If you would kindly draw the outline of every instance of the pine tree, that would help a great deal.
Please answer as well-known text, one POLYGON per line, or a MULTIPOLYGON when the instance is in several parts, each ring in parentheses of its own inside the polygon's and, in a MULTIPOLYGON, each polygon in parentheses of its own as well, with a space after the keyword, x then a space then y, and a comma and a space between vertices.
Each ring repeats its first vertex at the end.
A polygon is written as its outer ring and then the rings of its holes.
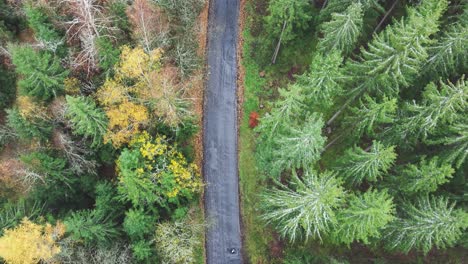
POLYGON ((334 98, 342 94, 342 89, 341 84, 343 81, 344 75, 340 67, 343 61, 343 59, 339 52, 333 51, 325 54, 317 54, 313 59, 308 72, 298 76, 296 84, 300 87, 301 93, 306 94, 307 105, 314 106, 322 111, 332 106, 334 98))
POLYGON ((265 24, 268 35, 275 37, 280 37, 282 31, 283 31, 282 38, 282 44, 292 40, 303 30, 307 29, 309 23, 312 18, 310 11, 312 6, 308 0, 273 0, 269 2, 268 10, 270 14, 265 17, 266 26, 265 24))
POLYGON ((96 107, 95 103, 92 99, 84 97, 72 97, 67 95, 66 98, 67 104, 67 108, 66 115, 70 120, 74 129, 74 133, 92 138, 93 146, 98 146, 102 143, 103 137, 106 134, 108 121, 105 113, 100 109, 96 107))
POLYGON ((372 182, 374 182, 390 169, 396 159, 395 147, 393 146, 387 147, 378 141, 374 141, 368 152, 358 147, 355 147, 347 150, 343 156, 339 161, 339 165, 340 175, 352 184, 359 184, 365 180, 372 182))
POLYGON ((336 226, 332 236, 334 241, 348 245, 355 241, 359 241, 365 244, 369 244, 371 239, 380 238, 382 229, 394 219, 395 207, 393 203, 393 198, 385 191, 370 190, 362 194, 352 196, 349 201, 349 205, 345 208, 340 210, 337 215, 338 223, 336 226))
POLYGON ((449 181, 455 171, 449 164, 440 164, 438 156, 437 156, 427 161, 424 156, 420 161, 418 165, 410 164, 406 165, 399 173, 399 177, 397 179, 399 187, 403 192, 408 194, 419 193, 427 193, 436 191, 439 186, 449 181))
POLYGON ((331 229, 336 223, 336 209, 341 206, 344 196, 344 190, 341 186, 340 181, 336 179, 334 173, 330 172, 325 172, 318 176, 311 172, 305 171, 300 180, 293 171, 293 179, 291 184, 294 188, 284 186, 280 189, 276 188, 265 192, 262 196, 262 204, 263 213, 262 218, 269 223, 273 223, 282 236, 287 237, 292 241, 299 237, 306 237, 304 238, 316 237, 320 238, 325 234, 329 233, 331 229))
POLYGON ((468 214, 460 209, 455 209, 455 203, 449 204, 448 198, 440 197, 431 197, 425 196, 418 199, 414 205, 406 201, 403 206, 402 217, 391 223, 387 230, 386 240, 388 241, 387 248, 394 250, 398 250, 406 254, 413 249, 421 250, 426 254, 434 247, 441 249, 454 245, 462 235, 464 230, 468 227, 468 214))
POLYGON ((63 69, 58 58, 54 57, 50 52, 36 52, 31 47, 23 46, 18 46, 11 49, 13 63, 16 67, 16 72, 22 76, 18 83, 22 93, 26 95, 32 96, 42 100, 47 100, 61 92, 63 89, 63 80, 68 76, 68 71, 63 69))
POLYGON ((346 55, 352 52, 362 31, 363 19, 363 15, 362 4, 358 3, 353 3, 342 13, 332 13, 332 20, 323 24, 322 29, 324 36, 318 43, 318 50, 325 53, 335 49, 346 55))
POLYGON ((360 100, 360 104, 359 107, 354 107, 350 109, 352 115, 346 117, 344 122, 347 126, 352 127, 352 131, 359 137, 365 134, 370 135, 374 135, 374 132, 377 126, 383 124, 390 124, 394 121, 397 108, 397 102, 396 98, 392 99, 388 99, 387 97, 383 97, 382 102, 378 102, 371 97, 365 94, 364 100, 360 100))

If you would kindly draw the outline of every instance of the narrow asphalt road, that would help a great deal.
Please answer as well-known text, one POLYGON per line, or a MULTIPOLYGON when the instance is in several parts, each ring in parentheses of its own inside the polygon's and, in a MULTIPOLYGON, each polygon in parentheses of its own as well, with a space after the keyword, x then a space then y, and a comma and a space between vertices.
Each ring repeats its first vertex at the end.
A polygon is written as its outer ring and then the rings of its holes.
POLYGON ((237 137, 237 66, 236 53, 238 28, 239 0, 211 0, 209 14, 208 39, 208 77, 205 95, 204 112, 204 161, 203 170, 206 183, 205 194, 205 208, 208 224, 206 240, 206 256, 208 264, 242 263, 240 219, 239 211, 237 137))

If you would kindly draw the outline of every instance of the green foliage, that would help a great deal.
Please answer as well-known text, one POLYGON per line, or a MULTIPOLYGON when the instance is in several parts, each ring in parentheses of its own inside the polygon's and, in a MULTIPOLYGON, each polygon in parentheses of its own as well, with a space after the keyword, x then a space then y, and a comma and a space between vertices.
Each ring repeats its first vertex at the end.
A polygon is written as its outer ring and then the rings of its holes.
POLYGON ((323 24, 322 29, 324 36, 319 42, 318 48, 321 52, 326 53, 335 49, 346 55, 352 52, 356 44, 358 39, 362 32, 363 16, 362 4, 358 3, 354 3, 349 6, 344 13, 332 13, 332 20, 323 24))
POLYGON ((127 211, 123 225, 124 230, 127 234, 132 240, 142 240, 145 236, 145 235, 149 234, 153 232, 153 226, 155 222, 154 218, 150 216, 141 209, 131 209, 127 211))
POLYGON ((436 191, 439 186, 449 181, 455 171, 449 164, 440 164, 438 156, 427 161, 424 156, 420 161, 418 165, 410 164, 406 165, 399 173, 398 181, 399 189, 408 194, 417 193, 428 193, 436 191))
POLYGON ((454 72, 459 72, 467 68, 468 54, 466 48, 468 45, 468 19, 465 18, 454 24, 444 31, 444 35, 431 46, 429 50, 430 55, 428 59, 428 65, 424 70, 433 76, 444 77, 444 78, 452 76, 454 72))
POLYGON ((12 228, 18 225, 24 218, 28 218, 30 220, 34 220, 40 216, 41 216, 43 209, 40 205, 36 204, 37 203, 32 204, 23 199, 16 202, 9 202, 5 204, 1 207, 0 214, 0 235, 3 235, 3 230, 12 228))
POLYGON ((449 246, 453 246, 461 236, 463 232, 468 226, 468 213, 460 209, 455 209, 455 203, 449 204, 448 198, 440 197, 431 197, 425 196, 418 199, 415 204, 404 202, 402 216, 390 224, 387 231, 388 248, 392 250, 397 249, 407 254, 411 249, 421 250, 426 254, 434 247, 443 249, 449 246))
POLYGON ((404 140, 413 144, 419 139, 425 139, 431 134, 437 134, 448 125, 459 119, 468 108, 468 86, 463 77, 454 85, 449 81, 446 83, 440 82, 440 89, 433 82, 427 85, 423 94, 423 101, 419 104, 415 103, 407 104, 404 110, 398 119, 398 121, 383 134, 389 142, 400 143, 404 140))
POLYGON ((343 156, 339 160, 339 166, 340 176, 346 179, 349 183, 357 185, 366 180, 370 182, 375 182, 387 172, 396 160, 395 146, 386 147, 378 141, 374 141, 368 152, 358 147, 355 147, 347 150, 343 156))
POLYGON ((367 49, 361 48, 361 58, 348 64, 348 69, 355 83, 355 87, 350 92, 358 94, 364 91, 372 92, 375 94, 383 94, 394 95, 398 93, 400 87, 408 87, 420 73, 422 65, 426 62, 428 55, 427 47, 432 41, 431 36, 438 31, 439 20, 447 6, 447 1, 432 0, 428 0, 413 8, 408 8, 408 17, 399 21, 395 21, 393 25, 387 27, 370 42, 367 49))
POLYGON ((79 135, 83 135, 92 139, 92 146, 96 147, 102 144, 103 138, 107 131, 107 125, 108 121, 105 112, 98 108, 96 106, 95 102, 91 98, 87 97, 72 97, 67 95, 66 98, 67 103, 67 107, 66 116, 68 117, 72 124, 74 132, 79 135))
POLYGON ((133 257, 137 260, 141 261, 145 261, 149 259, 154 253, 153 254, 153 249, 151 243, 148 241, 142 240, 140 240, 136 242, 131 244, 131 248, 133 253, 133 257))
POLYGON ((313 59, 308 72, 297 77, 297 83, 301 88, 300 92, 306 94, 307 104, 314 106, 318 109, 325 110, 333 105, 333 99, 342 94, 341 82, 343 81, 344 75, 340 67, 343 61, 343 59, 339 52, 334 51, 325 53, 327 55, 317 54, 313 59))
POLYGON ((16 79, 16 77, 13 72, 7 69, 4 65, 0 65, 0 110, 10 105, 15 97, 16 93, 15 85, 16 79))
POLYGON ((395 207, 393 203, 393 198, 385 191, 369 190, 363 194, 351 196, 348 207, 340 209, 337 215, 338 222, 333 233, 333 240, 339 243, 343 243, 349 246, 353 241, 359 241, 365 244, 370 244, 370 239, 380 238, 382 229, 390 222, 394 219, 395 207))
POLYGON ((171 23, 178 24, 180 23, 180 27, 185 28, 185 34, 187 29, 192 27, 196 19, 201 11, 203 7, 207 0, 155 0, 155 2, 165 10, 171 19, 171 23))
POLYGON ((451 163, 457 168, 461 168, 465 161, 468 155, 468 125, 461 120, 451 125, 443 131, 446 132, 437 139, 427 141, 431 145, 441 144, 444 148, 441 154, 442 159, 446 162, 451 163))
POLYGON ((84 243, 86 245, 98 244, 99 245, 107 245, 111 244, 113 239, 119 236, 119 231, 116 226, 110 219, 111 216, 103 216, 99 214, 94 210, 85 210, 83 211, 76 211, 71 213, 64 221, 67 231, 73 240, 84 243))
POLYGON ((362 5, 362 10, 367 13, 369 10, 373 9, 384 14, 385 10, 379 2, 383 2, 380 0, 328 0, 326 7, 321 10, 319 18, 320 21, 329 21, 332 17, 334 13, 342 13, 346 11, 351 5, 358 3, 362 5))
POLYGON ((339 181, 332 172, 325 172, 318 176, 315 173, 306 171, 300 180, 294 172, 293 175, 292 188, 285 186, 266 191, 262 196, 262 200, 261 204, 263 211, 262 218, 268 222, 274 224, 275 227, 282 236, 287 237, 292 241, 299 237, 305 237, 306 239, 312 237, 317 237, 321 239, 322 235, 329 233, 336 223, 336 209, 341 206, 345 193, 339 181))
POLYGON ((50 21, 50 19, 44 8, 33 6, 30 2, 24 6, 24 7, 29 27, 34 31, 36 39, 43 43, 48 51, 56 52, 59 48, 63 53, 63 42, 61 34, 55 29, 53 24, 50 21))
POLYGON ((52 132, 52 128, 50 124, 44 120, 37 118, 25 119, 27 118, 23 117, 17 108, 6 109, 7 115, 7 125, 14 130, 15 134, 16 134, 22 139, 30 140, 34 138, 42 140, 48 139, 52 132))
POLYGON ((105 37, 101 37, 97 39, 97 45, 99 53, 99 65, 102 70, 108 74, 112 72, 114 67, 119 60, 121 50, 115 47, 114 46, 114 45, 109 38, 105 37))
POLYGON ((352 127, 353 132, 359 137, 365 134, 370 136, 375 135, 374 130, 375 132, 376 127, 383 124, 390 124, 394 121, 397 108, 397 102, 396 98, 392 99, 388 99, 387 97, 383 97, 382 103, 377 101, 368 95, 364 95, 364 100, 360 100, 360 104, 359 107, 355 107, 350 109, 352 115, 346 117, 345 121, 344 121, 347 126, 352 127))
POLYGON ((118 195, 116 186, 106 181, 98 183, 95 187, 95 208, 96 214, 102 217, 110 216, 114 218, 117 218, 123 214, 124 207, 120 201, 118 195))
MULTIPOLYGON (((320 134, 324 124, 322 118, 315 113, 314 112, 301 126, 295 126, 291 123, 289 127, 284 127, 281 132, 281 133, 272 138, 266 147, 258 149, 258 155, 265 163, 264 168, 270 175, 275 177, 279 176, 282 171, 311 167, 320 157, 321 152, 323 149, 326 139, 326 138, 320 134)), ((284 122, 285 120, 280 121, 284 122)))
POLYGON ((47 100, 61 92, 63 89, 63 80, 67 77, 69 72, 60 65, 60 60, 49 52, 42 51, 38 52, 27 46, 17 46, 11 48, 12 57, 12 61, 16 68, 16 72, 22 76, 18 83, 22 93, 43 100, 47 100))
POLYGON ((285 26, 282 38, 282 43, 286 43, 296 38, 301 33, 309 27, 309 24, 313 18, 311 14, 311 3, 307 0, 271 0, 268 7, 269 15, 265 17, 265 30, 268 35, 274 38, 279 38, 285 24, 285 26))

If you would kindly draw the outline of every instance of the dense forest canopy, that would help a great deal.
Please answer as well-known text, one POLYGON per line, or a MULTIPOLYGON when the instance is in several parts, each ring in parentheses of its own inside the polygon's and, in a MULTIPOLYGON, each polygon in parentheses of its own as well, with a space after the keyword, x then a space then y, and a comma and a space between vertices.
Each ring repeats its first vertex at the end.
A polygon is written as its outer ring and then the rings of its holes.
POLYGON ((193 139, 198 130, 199 118, 195 112, 194 92, 202 88, 203 63, 198 52, 199 15, 205 5, 205 0, 138 0, 132 1, 114 0, 16 1, 0 0, 0 41, 1 45, 0 90, 0 243, 0 258, 7 263, 198 263, 203 260, 203 223, 198 201, 202 186, 200 171, 194 160, 193 139), (172 247, 179 238, 176 250, 172 247))
MULTIPOLYGON (((466 1, 423 0, 419 1, 360 1, 338 0, 318 1, 296 0, 271 0, 267 1, 250 1, 246 4, 247 20, 244 32, 245 104, 246 115, 259 112, 261 116, 253 131, 241 129, 241 176, 247 208, 246 227, 251 232, 246 244, 252 249, 249 260, 276 263, 374 263, 378 260, 384 263, 415 263, 419 257, 432 264, 429 254, 441 255, 447 247, 466 254, 468 221, 466 176, 468 145, 467 137, 468 89, 467 83, 468 5, 466 1), (255 162, 244 160, 245 164, 256 163, 256 169, 243 168, 242 155, 255 155, 255 162), (249 221, 264 225, 264 230, 256 229, 249 221), (281 254, 276 247, 286 248, 281 254), (253 146, 242 142, 255 141, 253 146), (255 204, 262 205, 258 212, 255 204), (264 190, 259 196, 253 193, 264 190)), ((449 261, 463 261, 455 255, 449 261)), ((434 257, 434 264, 441 260, 434 257)))

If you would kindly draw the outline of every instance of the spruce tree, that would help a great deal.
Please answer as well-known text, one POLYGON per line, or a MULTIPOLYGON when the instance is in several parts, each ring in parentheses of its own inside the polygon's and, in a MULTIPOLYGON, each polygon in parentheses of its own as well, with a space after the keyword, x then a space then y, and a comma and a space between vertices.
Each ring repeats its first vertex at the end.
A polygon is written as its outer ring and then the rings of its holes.
POLYGON ((42 140, 46 140, 51 135, 52 129, 51 125, 44 120, 37 118, 27 119, 21 115, 20 111, 16 108, 6 109, 7 115, 7 123, 8 127, 12 128, 15 133, 19 138, 29 140, 33 139, 33 138, 42 140))
POLYGON ((58 58, 48 52, 36 52, 31 47, 25 46, 16 46, 11 49, 13 63, 16 67, 16 72, 22 76, 18 83, 20 90, 23 94, 35 97, 42 100, 47 100, 61 92, 63 89, 63 82, 69 73, 61 66, 58 58))
POLYGON ((382 136, 387 142, 398 143, 410 143, 414 144, 419 139, 426 139, 431 134, 438 133, 440 129, 445 130, 442 126, 446 126, 450 124, 455 120, 459 119, 468 108, 468 86, 463 77, 455 84, 448 81, 446 83, 440 82, 440 89, 433 82, 427 85, 423 94, 423 101, 419 104, 415 103, 407 104, 397 121, 394 125, 386 129, 382 136))
POLYGON ((287 237, 292 241, 296 240, 299 236, 307 238, 316 237, 320 238, 325 234, 329 233, 331 229, 336 222, 336 209, 341 206, 344 196, 344 189, 340 186, 340 181, 336 179, 334 173, 330 172, 324 172, 319 176, 311 172, 306 171, 300 180, 297 175, 293 173, 292 188, 284 186, 267 191, 262 195, 263 219, 270 223, 274 224, 276 228, 282 236, 287 237))
POLYGON ((349 64, 348 67, 354 78, 355 88, 350 91, 353 95, 366 91, 376 94, 381 93, 395 95, 398 91, 400 87, 408 87, 419 74, 422 66, 428 58, 427 46, 432 42, 431 36, 439 31, 439 21, 447 6, 447 1, 431 0, 426 0, 416 7, 408 8, 408 17, 399 21, 395 21, 393 25, 389 26, 382 32, 374 36, 374 38, 368 45, 367 49, 361 48, 362 55, 360 59, 349 64))
POLYGON ((83 242, 87 245, 96 245, 103 246, 110 245, 114 239, 118 237, 119 233, 116 224, 110 220, 110 216, 104 216, 97 214, 95 210, 85 210, 81 211, 76 211, 71 213, 71 215, 66 218, 64 222, 67 230, 73 240, 83 242))
POLYGON ((406 253, 413 249, 421 250, 425 255, 434 247, 441 249, 452 246, 459 240, 462 235, 464 230, 468 227, 468 213, 460 209, 455 209, 455 203, 449 203, 448 199, 443 197, 434 197, 424 196, 417 199, 414 204, 407 202, 403 204, 402 216, 390 224, 386 231, 387 249, 396 250, 406 253))
POLYGON ((343 61, 342 57, 338 51, 335 51, 324 54, 318 54, 314 57, 310 66, 309 71, 297 77, 296 85, 300 86, 301 93, 306 94, 306 102, 308 106, 313 106, 318 110, 324 111, 325 110, 333 105, 333 99, 342 94, 342 88, 341 83, 343 82, 344 76, 342 69, 340 67, 343 61))
POLYGON ((441 38, 439 39, 430 47, 429 52, 430 55, 424 70, 433 78, 433 76, 447 78, 453 75, 453 73, 465 70, 468 66, 468 52, 466 48, 468 45, 468 10, 465 10, 465 15, 460 15, 461 19, 450 26, 444 32, 441 38))
POLYGON ((395 206, 393 203, 393 198, 385 191, 370 190, 362 194, 352 196, 349 201, 349 205, 345 208, 340 210, 337 215, 338 223, 336 226, 332 236, 334 241, 348 245, 355 241, 359 241, 365 244, 369 244, 371 239, 380 238, 382 229, 390 222, 394 220, 395 206))
POLYGON ((394 163, 396 159, 395 147, 393 146, 386 147, 381 143, 374 140, 372 145, 369 149, 369 151, 364 150, 359 147, 355 147, 347 150, 343 156, 339 159, 339 166, 340 176, 346 179, 350 184, 359 184, 365 180, 372 182, 376 181, 388 171, 394 163))
POLYGON ((365 94, 364 100, 360 100, 359 107, 354 107, 350 109, 352 115, 347 116, 344 122, 348 127, 352 128, 352 133, 354 133, 359 137, 365 134, 372 136, 377 126, 384 124, 390 124, 394 121, 397 108, 397 102, 396 98, 392 99, 388 99, 387 97, 383 97, 382 102, 379 102, 371 97, 365 94))
POLYGON ((437 156, 428 161, 425 157, 422 157, 418 165, 409 164, 400 170, 398 176, 395 180, 397 181, 398 187, 400 189, 406 194, 423 193, 428 193, 436 191, 439 186, 449 181, 455 171, 449 164, 440 163, 437 156))
POLYGON ((107 118, 105 113, 101 109, 97 108, 93 100, 87 97, 76 97, 66 96, 67 106, 66 116, 70 119, 75 133, 77 134, 86 136, 91 138, 94 146, 98 146, 102 143, 103 137, 107 130, 107 118))
POLYGON ((439 149, 443 149, 440 154, 443 161, 452 164, 457 168, 462 167, 468 155, 468 125, 462 115, 462 119, 452 124, 440 131, 442 133, 435 138, 425 141, 430 145, 439 145, 439 149))
POLYGON ((327 22, 322 25, 323 38, 319 40, 318 46, 318 50, 325 53, 335 49, 341 52, 345 55, 349 54, 353 50, 362 31, 363 19, 363 15, 362 4, 358 3, 353 3, 342 13, 333 13, 331 21, 327 22))
POLYGON ((308 25, 312 18, 310 11, 311 11, 311 6, 310 1, 306 0, 271 0, 268 7, 269 15, 265 17, 265 29, 269 36, 278 37, 278 39, 282 33, 282 43, 286 43, 296 38, 296 36, 304 30, 308 28, 308 25))
POLYGON ((366 13, 372 9, 380 13, 384 13, 386 11, 379 2, 383 2, 380 0, 328 0, 325 7, 321 10, 319 18, 320 22, 329 21, 334 13, 343 13, 350 6, 354 4, 359 4, 362 6, 362 10, 366 13))
MULTIPOLYGON (((55 52, 59 48, 63 48, 63 42, 62 37, 59 33, 54 27, 44 9, 40 7, 36 7, 29 3, 24 6, 24 8, 28 22, 29 27, 33 30, 35 34, 35 38, 39 41, 50 51, 55 52)), ((63 52, 65 50, 59 50, 63 52)))

